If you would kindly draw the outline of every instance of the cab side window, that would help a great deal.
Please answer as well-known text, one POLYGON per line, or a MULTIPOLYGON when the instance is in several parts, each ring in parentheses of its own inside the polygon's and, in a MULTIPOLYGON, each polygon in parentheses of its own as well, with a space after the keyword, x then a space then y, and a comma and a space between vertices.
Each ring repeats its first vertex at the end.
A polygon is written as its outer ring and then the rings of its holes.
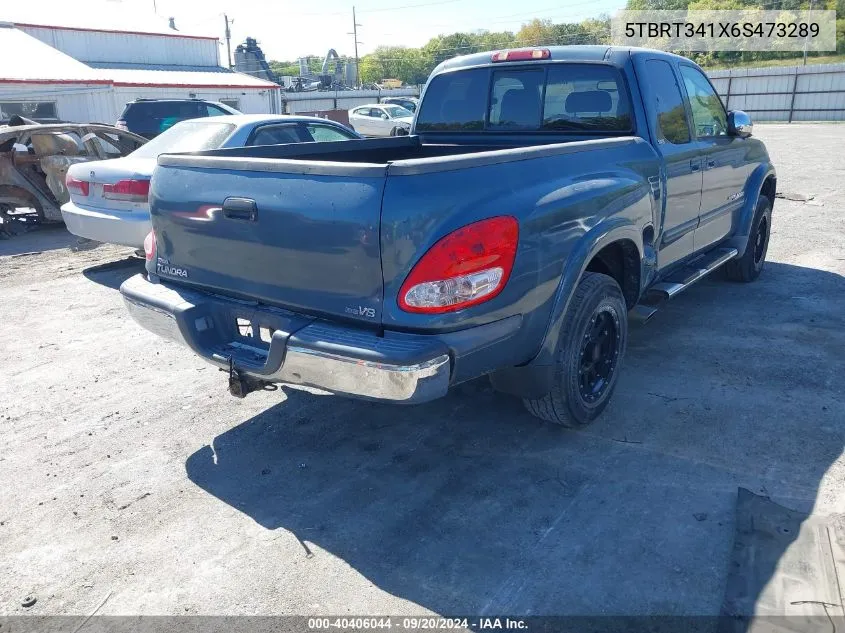
POLYGON ((681 91, 671 66, 668 62, 661 60, 647 60, 646 65, 656 103, 652 104, 657 114, 657 135, 658 143, 685 144, 690 142, 691 136, 681 91))
POLYGON ((718 95, 714 90, 705 76, 698 69, 681 64, 680 69, 688 96, 693 119, 696 137, 700 139, 710 137, 727 135, 727 118, 724 108, 718 95))

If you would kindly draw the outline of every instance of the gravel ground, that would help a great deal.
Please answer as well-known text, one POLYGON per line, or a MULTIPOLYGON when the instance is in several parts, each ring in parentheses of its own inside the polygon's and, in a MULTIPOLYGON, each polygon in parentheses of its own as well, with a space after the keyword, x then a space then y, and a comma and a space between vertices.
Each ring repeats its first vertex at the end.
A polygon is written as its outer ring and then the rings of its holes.
POLYGON ((841 380, 845 372, 845 166, 839 158, 845 139, 844 125, 758 125, 779 170, 779 191, 815 195, 811 202, 776 201, 768 266, 752 286, 707 279, 673 301, 645 326, 633 326, 624 371, 611 406, 596 424, 579 433, 544 425, 526 414, 518 401, 493 393, 484 379, 464 385, 440 401, 413 408, 397 408, 284 389, 256 393, 241 401, 227 396, 225 376, 181 348, 140 329, 127 317, 116 288, 142 266, 124 249, 107 246, 79 252, 64 229, 43 230, 0 242, 0 425, 0 614, 88 614, 98 607, 101 614, 352 614, 461 613, 568 614, 718 614, 724 590, 738 485, 797 509, 823 514, 845 511, 845 410, 841 380), (20 604, 28 593, 38 598, 30 609, 20 604))

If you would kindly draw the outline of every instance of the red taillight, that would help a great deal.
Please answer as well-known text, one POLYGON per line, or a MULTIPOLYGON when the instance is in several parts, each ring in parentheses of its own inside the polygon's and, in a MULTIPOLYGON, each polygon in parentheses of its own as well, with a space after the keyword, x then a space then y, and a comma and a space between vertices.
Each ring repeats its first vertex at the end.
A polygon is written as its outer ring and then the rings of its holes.
POLYGON ((147 235, 144 240, 144 245, 145 259, 149 261, 153 260, 155 253, 156 241, 154 232, 151 230, 147 235))
POLYGON ((148 198, 150 184, 150 180, 121 180, 116 183, 103 185, 103 197, 107 199, 136 202, 146 202, 148 198))
POLYGON ((519 231, 517 219, 510 216, 499 216, 467 225, 454 231, 438 241, 428 250, 413 268, 400 289, 398 302, 401 309, 408 312, 431 313, 441 313, 457 310, 489 300, 499 294, 507 282, 512 270, 518 243, 519 231))
POLYGON ((509 50, 496 52, 491 57, 491 62, 520 61, 543 60, 549 59, 551 54, 549 49, 520 49, 516 50, 509 50))
POLYGON ((69 192, 75 193, 87 197, 89 193, 90 182, 77 179, 69 175, 66 175, 65 183, 69 192))

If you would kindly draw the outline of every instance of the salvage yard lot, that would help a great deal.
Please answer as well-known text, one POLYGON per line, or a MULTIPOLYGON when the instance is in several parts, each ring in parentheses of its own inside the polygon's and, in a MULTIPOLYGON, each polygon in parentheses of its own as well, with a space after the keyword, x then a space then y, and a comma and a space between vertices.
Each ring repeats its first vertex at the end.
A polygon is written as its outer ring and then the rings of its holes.
POLYGON ((0 426, 0 614, 88 614, 103 602, 100 614, 335 614, 719 614, 732 545, 737 487, 745 487, 789 507, 824 514, 845 511, 845 397, 845 164, 841 160, 845 125, 759 125, 754 132, 768 144, 783 193, 815 195, 809 202, 776 200, 768 262, 760 280, 749 286, 722 281, 718 273, 673 300, 646 325, 632 325, 627 355, 616 393, 600 421, 582 431, 567 431, 532 419, 517 400, 494 393, 485 379, 459 386, 442 400, 413 408, 364 403, 282 388, 236 400, 227 394, 225 376, 184 349, 143 330, 128 318, 116 288, 142 267, 128 250, 109 246, 78 252, 62 227, 0 241, 0 426), (20 600, 34 594, 38 603, 25 610, 20 600))

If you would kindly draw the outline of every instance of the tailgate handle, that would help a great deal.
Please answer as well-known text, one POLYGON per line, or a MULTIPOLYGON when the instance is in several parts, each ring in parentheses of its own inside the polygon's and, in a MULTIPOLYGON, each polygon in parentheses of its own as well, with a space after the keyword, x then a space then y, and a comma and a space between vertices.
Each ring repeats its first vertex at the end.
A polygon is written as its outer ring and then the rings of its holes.
POLYGON ((224 216, 231 219, 252 221, 256 221, 257 211, 256 203, 253 199, 238 197, 227 197, 224 201, 222 208, 224 216))

